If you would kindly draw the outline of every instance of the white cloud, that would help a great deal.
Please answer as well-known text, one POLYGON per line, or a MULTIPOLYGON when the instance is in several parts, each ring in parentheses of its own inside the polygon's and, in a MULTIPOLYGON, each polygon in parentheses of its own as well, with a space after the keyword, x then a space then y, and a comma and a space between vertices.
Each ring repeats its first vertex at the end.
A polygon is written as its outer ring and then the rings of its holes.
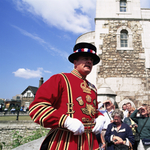
POLYGON ((53 54, 58 54, 59 55, 63 58, 67 59, 69 55, 67 52, 60 50, 52 46, 47 42, 43 39, 38 36, 39 35, 33 34, 32 34, 14 25, 11 26, 13 27, 20 31, 21 33, 22 34, 26 36, 31 38, 39 43, 43 46, 45 46, 43 47, 47 49, 46 50, 52 54, 51 52, 54 51, 52 52, 56 52, 53 54))
POLYGON ((33 70, 21 68, 20 67, 17 71, 13 72, 16 77, 19 77, 27 79, 34 78, 38 78, 42 76, 42 72, 43 68, 38 68, 37 70, 33 70))
POLYGON ((37 70, 31 70, 27 68, 28 69, 20 68, 16 71, 12 73, 17 77, 28 79, 34 78, 38 78, 42 77, 43 72, 46 73, 51 73, 51 71, 45 70, 42 69, 44 68, 37 68, 37 70))
POLYGON ((41 18, 46 23, 51 26, 54 26, 60 29, 73 32, 74 33, 83 33, 91 30, 91 23, 94 22, 95 13, 96 7, 96 0, 13 0, 17 7, 19 11, 32 13, 34 15, 41 18))

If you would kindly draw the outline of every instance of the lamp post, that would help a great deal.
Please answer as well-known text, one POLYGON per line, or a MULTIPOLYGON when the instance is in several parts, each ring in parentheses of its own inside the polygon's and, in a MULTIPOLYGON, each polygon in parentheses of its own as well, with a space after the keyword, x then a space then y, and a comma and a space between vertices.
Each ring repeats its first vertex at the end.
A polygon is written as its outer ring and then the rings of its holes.
POLYGON ((19 120, 19 114, 20 108, 18 104, 17 105, 16 109, 17 115, 16 121, 17 120, 19 120))
POLYGON ((100 86, 102 87, 98 88, 97 93, 98 97, 97 98, 98 103, 101 102, 101 103, 106 100, 110 98, 113 98, 114 100, 115 109, 116 108, 118 108, 118 105, 116 101, 115 102, 116 94, 105 82, 100 86))

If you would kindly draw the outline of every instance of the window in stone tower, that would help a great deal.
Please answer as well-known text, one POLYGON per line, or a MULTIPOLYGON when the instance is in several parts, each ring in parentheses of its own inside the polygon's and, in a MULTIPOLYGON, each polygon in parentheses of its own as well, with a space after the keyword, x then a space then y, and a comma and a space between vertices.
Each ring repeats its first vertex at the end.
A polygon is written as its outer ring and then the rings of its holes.
POLYGON ((128 34, 127 30, 122 30, 121 32, 120 39, 121 47, 128 47, 128 34))
POLYGON ((116 38, 117 42, 116 43, 117 45, 116 50, 133 50, 132 33, 131 29, 126 26, 122 26, 118 28, 116 34, 116 38))
POLYGON ((126 12, 126 6, 127 8, 126 1, 126 0, 120 0, 120 12, 126 12))

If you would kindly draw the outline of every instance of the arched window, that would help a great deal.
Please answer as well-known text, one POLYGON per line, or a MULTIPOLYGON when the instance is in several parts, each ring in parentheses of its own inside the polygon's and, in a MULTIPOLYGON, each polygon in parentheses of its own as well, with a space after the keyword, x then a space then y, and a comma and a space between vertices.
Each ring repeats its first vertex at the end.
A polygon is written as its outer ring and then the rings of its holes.
POLYGON ((127 4, 126 0, 120 0, 120 12, 126 12, 127 10, 127 4))
POLYGON ((121 47, 128 47, 128 31, 126 30, 122 30, 120 36, 120 41, 121 47))
POLYGON ((117 35, 117 48, 115 49, 120 50, 133 50, 132 35, 131 29, 126 26, 120 26, 122 27, 118 28, 116 35, 117 35))

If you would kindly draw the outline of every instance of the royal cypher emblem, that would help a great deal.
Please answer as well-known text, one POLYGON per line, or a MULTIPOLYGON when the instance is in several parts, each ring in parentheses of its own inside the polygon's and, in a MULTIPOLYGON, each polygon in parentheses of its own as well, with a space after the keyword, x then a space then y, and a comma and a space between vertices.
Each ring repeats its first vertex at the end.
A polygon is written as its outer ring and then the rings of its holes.
POLYGON ((84 114, 89 115, 91 118, 93 114, 94 116, 96 112, 95 107, 94 107, 91 105, 86 103, 86 107, 85 108, 81 108, 81 109, 83 113, 84 114))
POLYGON ((83 92, 91 94, 91 90, 92 89, 88 88, 88 86, 85 80, 80 84, 81 89, 82 87, 83 92))

